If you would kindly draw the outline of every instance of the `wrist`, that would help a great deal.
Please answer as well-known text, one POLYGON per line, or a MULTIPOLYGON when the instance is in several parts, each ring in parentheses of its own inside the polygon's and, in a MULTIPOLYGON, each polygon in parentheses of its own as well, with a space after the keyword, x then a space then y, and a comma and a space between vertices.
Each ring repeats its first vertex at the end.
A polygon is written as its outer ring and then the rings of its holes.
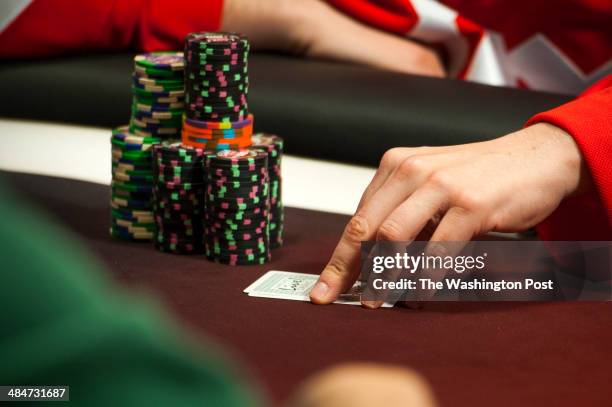
POLYGON ((562 129, 549 123, 541 122, 529 127, 541 138, 546 145, 550 145, 552 150, 551 159, 555 159, 558 163, 558 169, 561 176, 566 180, 565 197, 575 195, 586 192, 591 188, 591 179, 583 159, 581 151, 571 135, 562 129))
POLYGON ((507 141, 527 151, 526 155, 532 160, 539 161, 540 174, 546 179, 546 184, 540 186, 547 189, 552 187, 564 198, 589 191, 592 187, 591 180, 580 150, 571 135, 560 128, 548 123, 537 123, 504 137, 491 142, 496 143, 502 143, 502 146, 507 141))

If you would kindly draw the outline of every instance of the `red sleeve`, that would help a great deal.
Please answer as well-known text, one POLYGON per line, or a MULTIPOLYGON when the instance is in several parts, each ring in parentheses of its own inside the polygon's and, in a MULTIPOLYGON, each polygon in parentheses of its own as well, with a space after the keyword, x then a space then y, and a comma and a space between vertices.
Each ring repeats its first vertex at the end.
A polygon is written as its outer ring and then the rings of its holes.
POLYGON ((42 57, 84 52, 129 50, 142 51, 181 49, 184 37, 189 32, 219 30, 223 0, 93 0, 69 2, 62 0, 34 0, 0 35, 0 59, 42 57))
POLYGON ((327 2, 346 14, 351 16, 356 19, 383 30, 394 32, 403 35, 411 30, 418 21, 418 16, 410 1, 402 0, 327 0, 327 2))
POLYGON ((584 93, 576 100, 549 111, 536 115, 528 121, 527 125, 542 122, 548 122, 564 130, 574 138, 582 153, 594 183, 596 190, 591 193, 566 199, 552 215, 539 225, 538 230, 542 239, 547 240, 612 240, 612 96, 612 75, 609 75, 584 93))

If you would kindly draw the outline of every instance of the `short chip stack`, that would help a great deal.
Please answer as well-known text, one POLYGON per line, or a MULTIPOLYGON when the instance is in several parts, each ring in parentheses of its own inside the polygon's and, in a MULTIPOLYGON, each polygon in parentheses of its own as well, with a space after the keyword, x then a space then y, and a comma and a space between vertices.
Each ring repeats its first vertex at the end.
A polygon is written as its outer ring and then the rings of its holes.
POLYGON ((268 169, 270 189, 270 217, 269 221, 270 247, 272 249, 282 246, 283 242, 284 216, 282 197, 282 185, 281 164, 283 152, 283 139, 276 135, 261 133, 253 135, 252 140, 253 144, 251 148, 256 150, 264 151, 268 153, 268 169))
POLYGON ((185 39, 185 120, 183 125, 182 140, 184 144, 208 150, 244 149, 250 146, 253 127, 253 116, 249 114, 247 98, 248 92, 248 63, 249 43, 242 35, 231 33, 210 33, 191 33, 185 39))
POLYGON ((134 134, 147 137, 179 138, 182 125, 182 118, 185 106, 184 59, 182 52, 154 52, 146 54, 138 55, 134 58, 135 65, 132 80, 132 90, 133 94, 132 115, 130 123, 130 129, 134 134))
POLYGON ((179 143, 164 142, 153 147, 154 186, 153 190, 155 225, 155 245, 158 250, 178 254, 194 254, 203 252, 203 225, 205 189, 203 166, 205 157, 205 151, 187 146, 183 146, 179 143))
POLYGON ((151 149, 153 145, 160 142, 160 138, 136 136, 130 133, 127 125, 113 130, 111 137, 112 167, 111 198, 111 226, 110 231, 112 236, 132 240, 149 240, 153 238, 154 224, 152 209, 152 198, 153 176, 151 168, 151 149))
POLYGON ((206 192, 205 233, 205 251, 208 258, 216 262, 233 265, 263 264, 270 260, 268 223, 270 203, 269 197, 268 154, 262 151, 250 150, 224 150, 207 156, 205 166, 207 187, 206 192))

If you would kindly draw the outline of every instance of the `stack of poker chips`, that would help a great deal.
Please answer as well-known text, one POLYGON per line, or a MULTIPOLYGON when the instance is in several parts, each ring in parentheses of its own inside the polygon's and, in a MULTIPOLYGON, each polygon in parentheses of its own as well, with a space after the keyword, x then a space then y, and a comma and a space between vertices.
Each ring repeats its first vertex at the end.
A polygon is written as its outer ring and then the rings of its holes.
POLYGON ((208 150, 242 149, 250 146, 254 118, 249 114, 247 101, 248 89, 248 63, 249 43, 242 35, 231 33, 203 33, 190 33, 185 40, 185 118, 182 135, 183 144, 208 150))
POLYGON ((111 210, 111 226, 110 231, 112 236, 132 240, 149 240, 153 238, 154 224, 152 209, 152 198, 153 176, 151 166, 151 147, 160 142, 160 138, 137 136, 131 133, 126 125, 113 130, 111 138, 112 154, 111 210))
POLYGON ((139 55, 134 58, 134 71, 132 77, 132 91, 133 95, 132 112, 129 126, 121 127, 114 130, 111 139, 112 150, 111 217, 111 234, 116 237, 137 240, 149 240, 153 238, 154 226, 152 207, 153 174, 152 165, 151 147, 170 137, 179 137, 182 124, 182 116, 184 109, 184 77, 183 73, 184 63, 183 54, 179 52, 157 52, 139 55))
POLYGON ((178 254, 190 254, 203 253, 203 224, 205 189, 203 168, 205 155, 205 151, 176 143, 164 142, 153 147, 153 162, 154 184, 153 192, 155 227, 155 245, 158 250, 178 254))
POLYGON ((133 59, 135 64, 132 79, 132 90, 133 94, 132 115, 130 122, 130 131, 137 135, 148 137, 179 138, 182 125, 182 118, 185 106, 184 75, 184 60, 182 52, 154 52, 146 54, 138 55, 133 59))
POLYGON ((268 153, 268 169, 270 189, 270 209, 269 228, 270 248, 273 249, 282 246, 283 242, 283 234, 284 214, 282 200, 282 187, 281 164, 283 149, 283 139, 276 135, 261 133, 253 135, 251 149, 264 151, 268 153))
POLYGON ((206 190, 205 227, 205 253, 210 260, 228 265, 240 265, 263 264, 270 260, 269 233, 268 223, 270 202, 269 197, 268 156, 266 152, 254 150, 224 150, 207 155, 205 166, 207 188, 206 190))

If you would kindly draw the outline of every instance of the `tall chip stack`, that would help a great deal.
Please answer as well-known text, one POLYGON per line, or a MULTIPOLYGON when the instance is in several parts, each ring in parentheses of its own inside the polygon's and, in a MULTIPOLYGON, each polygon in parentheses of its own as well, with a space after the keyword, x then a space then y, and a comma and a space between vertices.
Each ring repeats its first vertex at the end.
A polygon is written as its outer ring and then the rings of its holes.
POLYGON ((248 93, 248 57, 250 46, 246 38, 238 34, 230 33, 204 33, 190 33, 185 40, 185 118, 182 135, 183 144, 207 150, 243 149, 250 146, 253 129, 253 116, 249 114, 247 97, 248 93))
POLYGON ((270 206, 267 152, 250 150, 253 127, 253 118, 248 109, 248 63, 249 43, 242 35, 231 33, 193 33, 186 36, 184 53, 185 57, 186 105, 182 136, 183 144, 215 153, 207 154, 205 170, 206 194, 205 200, 204 233, 205 251, 208 258, 214 261, 232 265, 262 264, 270 260, 269 241, 269 213, 270 206))
POLYGON ((155 225, 155 247, 160 251, 178 254, 197 254, 203 252, 203 230, 205 187, 203 173, 205 153, 201 150, 176 143, 163 142, 153 147, 154 186, 153 190, 155 225))
POLYGON ((183 73, 184 63, 183 54, 179 52, 160 52, 138 55, 134 59, 134 72, 132 76, 132 90, 133 94, 132 113, 129 126, 120 127, 114 130, 111 137, 112 159, 111 204, 111 236, 133 240, 152 240, 154 233, 155 225, 152 207, 153 175, 151 150, 153 146, 168 138, 179 137, 184 109, 184 84, 183 73))
POLYGON ((207 257, 216 262, 232 265, 242 265, 263 264, 270 260, 269 225, 268 227, 270 203, 268 171, 268 154, 262 151, 252 150, 223 150, 206 157, 206 174, 205 247, 207 257))
POLYGON ((259 133, 252 136, 252 149, 264 151, 268 153, 268 169, 270 189, 270 217, 269 221, 270 245, 271 249, 277 248, 283 245, 284 213, 282 199, 282 185, 281 164, 284 144, 282 138, 276 135, 263 133, 259 133))

